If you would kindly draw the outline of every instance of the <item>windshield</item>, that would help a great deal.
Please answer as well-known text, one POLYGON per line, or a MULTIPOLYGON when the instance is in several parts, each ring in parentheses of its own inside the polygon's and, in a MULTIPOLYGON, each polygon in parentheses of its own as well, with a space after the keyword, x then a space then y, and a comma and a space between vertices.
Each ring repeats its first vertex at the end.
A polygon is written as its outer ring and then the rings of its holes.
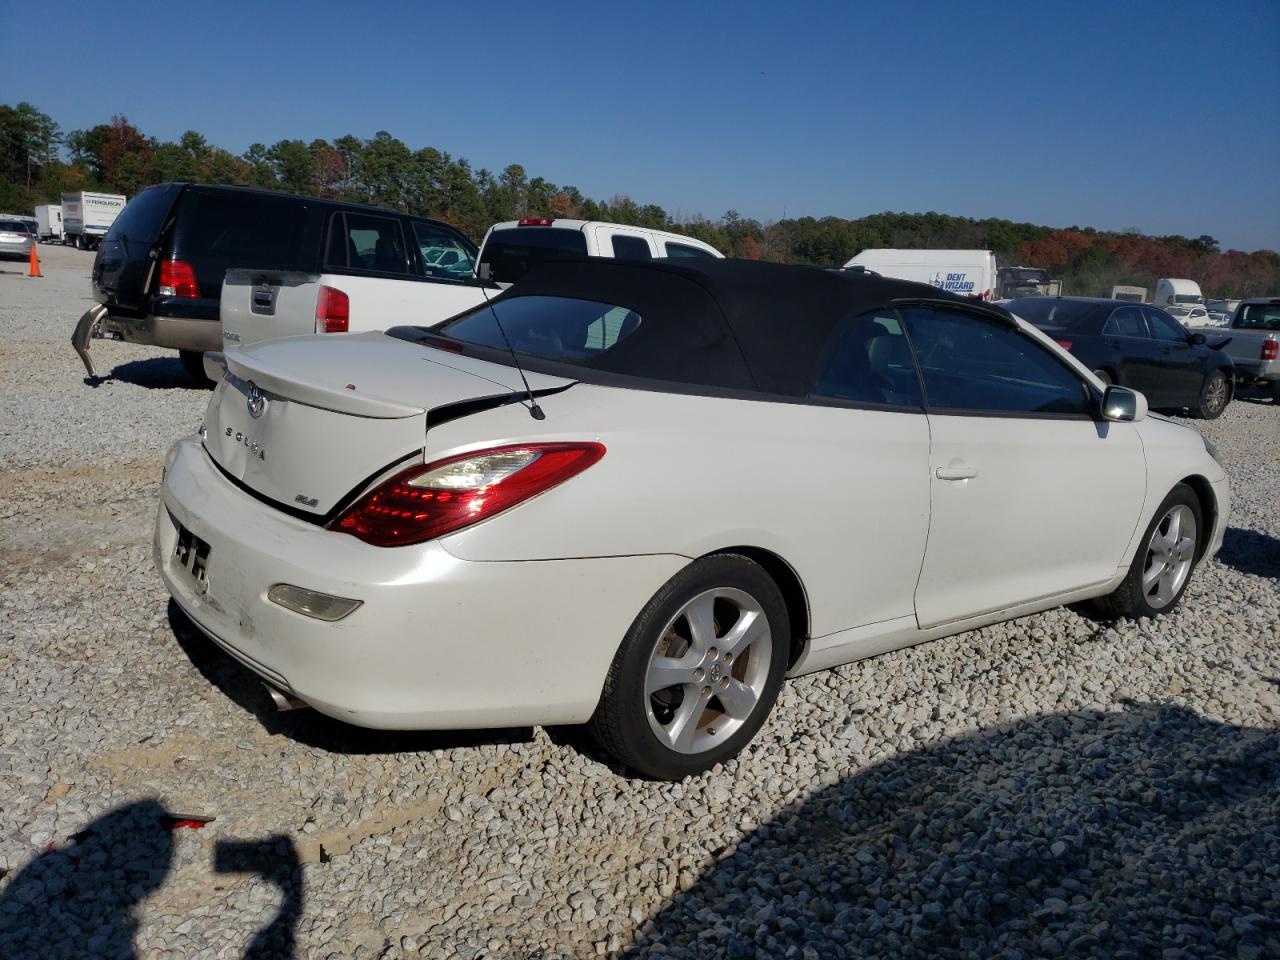
POLYGON ((489 266, 489 279, 501 283, 513 283, 534 266, 544 261, 567 255, 587 255, 586 237, 581 230, 543 227, 515 227, 491 232, 483 247, 480 262, 483 277, 483 267, 489 266))
POLYGON ((1171 306, 1166 307, 1166 312, 1175 317, 1184 318, 1192 314, 1191 309, 1187 307, 1175 306, 1171 305, 1171 306))
POLYGON ((1198 304, 1203 302, 1203 298, 1199 295, 1180 294, 1174 296, 1173 302, 1177 304, 1198 304))
POLYGON ((23 222, 14 220, 0 220, 0 231, 22 233, 28 233, 28 228, 23 222))
POLYGON ((498 300, 430 328, 435 333, 468 343, 506 351, 508 339, 515 352, 561 362, 588 365, 635 332, 641 324, 641 316, 628 308, 600 302, 552 296, 526 296, 498 300))
POLYGON ((1238 316, 1232 326, 1238 328, 1250 328, 1272 330, 1280 330, 1280 300, 1272 303, 1262 303, 1248 304, 1240 308, 1238 316))
POLYGON ((1064 300, 1058 298, 1037 297, 1014 300, 1006 304, 1006 309, 1043 330, 1061 331, 1071 329, 1095 309, 1095 304, 1087 302, 1064 300))

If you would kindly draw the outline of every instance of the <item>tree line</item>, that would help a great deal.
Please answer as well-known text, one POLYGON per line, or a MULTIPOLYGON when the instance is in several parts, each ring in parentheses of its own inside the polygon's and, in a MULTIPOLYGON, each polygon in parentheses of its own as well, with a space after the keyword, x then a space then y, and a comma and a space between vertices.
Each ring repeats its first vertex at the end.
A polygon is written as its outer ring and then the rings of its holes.
POLYGON ((379 205, 445 220, 477 240, 491 223, 527 217, 582 218, 671 230, 700 238, 730 256, 837 267, 867 247, 993 249, 1001 264, 1048 268, 1067 293, 1093 295, 1116 284, 1136 284, 1153 292, 1156 278, 1174 276, 1197 280, 1208 297, 1240 297, 1280 293, 1280 255, 1273 251, 1222 251, 1214 237, 1146 236, 1135 228, 1117 232, 1078 227, 1054 228, 994 218, 974 219, 935 213, 879 213, 862 217, 802 217, 763 222, 728 211, 714 221, 701 215, 677 218, 657 204, 641 204, 622 194, 598 201, 570 185, 558 185, 513 163, 497 173, 430 146, 414 149, 384 130, 365 140, 349 134, 332 140, 282 140, 270 145, 255 143, 240 155, 211 144, 197 130, 186 131, 175 143, 146 135, 121 114, 91 128, 63 133, 57 122, 30 104, 0 105, 0 210, 24 212, 73 190, 99 190, 132 196, 148 184, 174 180, 252 186, 379 205))

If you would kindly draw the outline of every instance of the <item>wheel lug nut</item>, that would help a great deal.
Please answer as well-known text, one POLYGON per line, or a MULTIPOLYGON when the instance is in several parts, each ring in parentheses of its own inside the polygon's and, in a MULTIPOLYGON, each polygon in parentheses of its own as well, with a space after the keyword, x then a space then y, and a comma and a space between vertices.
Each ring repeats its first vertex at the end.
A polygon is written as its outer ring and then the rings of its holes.
POLYGON ((718 654, 717 648, 713 647, 708 650, 708 657, 711 659, 715 659, 718 654))
POLYGON ((704 699, 711 695, 711 687, 703 687, 701 691, 701 695, 704 699))
POLYGON ((723 659, 724 663, 728 664, 732 662, 733 654, 730 652, 725 652, 723 659))
POLYGON ((701 682, 704 677, 704 671, 701 667, 694 669, 693 675, 693 679, 697 682, 701 682))
POLYGON ((729 678, 726 676, 721 678, 719 682, 719 686, 723 689, 727 689, 729 682, 729 678))

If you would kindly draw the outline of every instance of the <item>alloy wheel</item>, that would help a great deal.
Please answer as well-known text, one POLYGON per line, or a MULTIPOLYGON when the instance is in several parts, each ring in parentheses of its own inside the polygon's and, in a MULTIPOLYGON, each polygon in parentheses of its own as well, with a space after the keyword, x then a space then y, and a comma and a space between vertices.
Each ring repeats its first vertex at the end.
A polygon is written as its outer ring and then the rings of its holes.
POLYGON ((1226 406, 1228 399, 1228 385, 1225 377, 1219 374, 1212 377, 1206 389, 1204 404, 1205 408, 1212 414, 1219 413, 1226 406))
POLYGON ((692 754, 709 750, 725 742, 748 720, 758 706, 768 680, 773 652, 770 624, 761 603, 743 590, 725 587, 704 591, 687 602, 661 632, 646 669, 644 695, 648 722, 653 733, 667 747, 679 753, 692 754))
POLYGON ((1167 511, 1156 526, 1147 545, 1146 561, 1142 577, 1142 589, 1148 604, 1156 611, 1172 604, 1185 583, 1194 564, 1197 532, 1196 517, 1186 504, 1176 504, 1167 511))

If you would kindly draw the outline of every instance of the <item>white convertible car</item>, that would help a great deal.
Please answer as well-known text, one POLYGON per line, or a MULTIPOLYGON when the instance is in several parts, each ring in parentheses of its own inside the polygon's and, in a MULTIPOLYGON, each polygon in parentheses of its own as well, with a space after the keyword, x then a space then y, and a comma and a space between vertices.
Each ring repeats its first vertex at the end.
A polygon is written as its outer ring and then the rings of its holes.
POLYGON ((736 755, 764 722, 785 678, 1069 602, 1097 597, 1112 615, 1153 616, 1175 607, 1196 564, 1219 549, 1230 496, 1224 472, 1196 431, 1147 413, 1141 394, 1102 384, 1045 336, 1002 310, 901 281, 796 267, 710 260, 695 263, 606 261, 546 263, 494 302, 430 328, 273 341, 229 353, 200 434, 178 442, 168 457, 155 538, 155 561, 175 601, 204 632, 278 691, 351 723, 374 728, 455 728, 588 722, 602 744, 632 768, 650 776, 680 778, 736 755))

